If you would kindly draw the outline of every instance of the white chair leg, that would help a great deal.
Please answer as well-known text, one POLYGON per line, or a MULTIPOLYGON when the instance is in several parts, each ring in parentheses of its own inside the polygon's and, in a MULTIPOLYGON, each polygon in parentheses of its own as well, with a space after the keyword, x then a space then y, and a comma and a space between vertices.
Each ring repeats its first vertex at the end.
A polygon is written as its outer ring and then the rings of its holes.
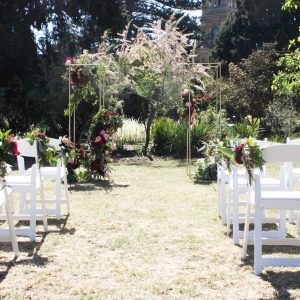
POLYGON ((16 238, 16 234, 14 225, 12 217, 11 212, 10 200, 7 200, 5 204, 5 208, 6 212, 7 220, 8 225, 11 239, 12 243, 12 247, 15 255, 16 257, 20 255, 19 249, 16 238))
POLYGON ((262 220, 262 214, 261 205, 260 192, 256 193, 255 205, 255 209, 254 226, 255 226, 254 231, 254 265, 255 273, 256 275, 260 275, 262 271, 262 220), (259 195, 258 197, 256 196, 259 195))
POLYGON ((299 233, 300 227, 299 229, 300 223, 300 211, 298 211, 297 221, 296 226, 297 234, 299 234, 299 233))
POLYGON ((31 242, 35 241, 36 235, 36 195, 35 191, 32 191, 30 194, 30 240, 31 242))
POLYGON ((45 203, 45 198, 44 194, 43 183, 41 182, 40 196, 41 198, 42 214, 43 223, 44 231, 47 232, 48 230, 47 213, 47 211, 45 203))
POLYGON ((220 204, 221 220, 223 225, 225 225, 227 223, 226 208, 226 201, 227 203, 226 194, 226 185, 224 179, 221 178, 220 187, 220 196, 219 194, 220 200, 220 204))
POLYGON ((251 196, 252 191, 250 189, 250 193, 249 191, 248 196, 246 208, 246 212, 244 228, 243 242, 242 255, 242 260, 244 260, 246 258, 247 252, 248 241, 249 231, 250 217, 252 205, 251 204, 251 196))
POLYGON ((66 173, 64 170, 64 176, 63 180, 64 184, 65 197, 67 206, 67 214, 70 214, 70 199, 69 199, 70 197, 69 196, 68 185, 66 173))
POLYGON ((232 218, 233 222, 233 241, 234 245, 238 245, 239 243, 239 194, 237 193, 233 193, 233 198, 232 196, 233 202, 233 214, 232 218))
POLYGON ((60 178, 56 178, 55 184, 56 194, 56 219, 59 220, 61 219, 61 180, 60 178))
POLYGON ((231 217, 231 203, 232 195, 231 191, 230 191, 227 203, 227 234, 229 237, 230 233, 231 217))
POLYGON ((280 220, 279 227, 280 237, 282 238, 286 238, 286 211, 284 210, 282 210, 278 213, 280 213, 280 220))

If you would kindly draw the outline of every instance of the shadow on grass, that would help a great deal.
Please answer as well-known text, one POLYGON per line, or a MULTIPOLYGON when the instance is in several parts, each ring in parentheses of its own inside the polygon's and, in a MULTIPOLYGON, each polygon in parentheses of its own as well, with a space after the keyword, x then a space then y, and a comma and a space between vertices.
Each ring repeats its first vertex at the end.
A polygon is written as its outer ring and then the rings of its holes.
POLYGON ((274 299, 295 299, 294 297, 292 298, 290 290, 295 290, 300 288, 300 280, 299 282, 300 275, 300 271, 290 272, 292 271, 280 271, 276 272, 272 271, 267 271, 266 273, 261 275, 261 278, 265 281, 269 282, 274 288, 277 292, 277 296, 274 299))
MULTIPOLYGON (((55 225, 58 230, 49 230, 46 232, 41 232, 37 231, 37 234, 41 234, 42 238, 39 242, 22 241, 18 241, 18 245, 21 252, 27 252, 27 259, 14 258, 8 262, 0 262, 0 266, 6 267, 4 271, 0 272, 0 284, 6 277, 9 272, 13 266, 20 265, 24 266, 29 265, 39 267, 44 267, 48 262, 48 258, 40 256, 39 252, 48 234, 54 233, 58 233, 60 235, 69 234, 73 235, 77 229, 73 228, 67 228, 67 222, 69 218, 69 215, 66 215, 66 217, 59 220, 53 218, 48 220, 48 225, 51 226, 55 225)), ((1 249, 3 251, 12 252, 11 243, 5 243, 1 249)), ((16 227, 24 226, 25 225, 29 226, 29 221, 19 221, 16 227)), ((42 223, 43 222, 37 222, 37 224, 42 223)))
MULTIPOLYGON (((260 275, 261 279, 271 284, 277 292, 275 297, 271 299, 296 299, 291 296, 291 290, 295 290, 300 288, 300 271, 277 271, 267 271, 260 275)), ((266 254, 276 253, 277 252, 291 254, 300 254, 300 250, 299 247, 293 246, 263 246, 263 253, 266 254)), ((247 258, 241 263, 241 266, 253 266, 253 274, 254 272, 254 246, 248 246, 247 252, 248 254, 247 258)))
MULTIPOLYGON (((0 272, 0 285, 4 279, 5 279, 12 267, 16 266, 17 265, 25 266, 27 265, 39 267, 43 267, 48 263, 48 259, 49 258, 40 256, 39 253, 41 247, 44 242, 47 235, 47 233, 43 233, 43 234, 42 238, 40 242, 18 242, 19 247, 21 252, 27 252, 28 254, 28 258, 26 259, 20 259, 15 257, 15 258, 8 262, 0 262, 0 266, 3 266, 7 268, 4 271, 0 272)), ((10 249, 9 251, 11 251, 11 245, 7 246, 7 250, 10 249)))
POLYGON ((95 181, 79 183, 76 184, 71 186, 69 189, 69 191, 77 192, 94 191, 98 189, 99 190, 111 191, 115 188, 125 188, 129 187, 129 184, 119 184, 112 181, 104 180, 106 181, 95 181))

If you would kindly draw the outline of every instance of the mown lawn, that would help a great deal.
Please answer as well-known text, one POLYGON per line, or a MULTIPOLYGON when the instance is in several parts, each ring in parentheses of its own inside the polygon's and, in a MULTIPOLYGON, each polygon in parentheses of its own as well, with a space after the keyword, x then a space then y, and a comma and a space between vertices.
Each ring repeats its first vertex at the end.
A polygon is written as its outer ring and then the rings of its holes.
POLYGON ((266 268, 261 277, 254 276, 252 255, 245 263, 240 260, 241 247, 233 246, 231 239, 225 235, 225 227, 221 225, 217 213, 217 198, 216 185, 195 185, 186 175, 184 161, 163 160, 133 164, 121 163, 113 165, 113 177, 111 183, 91 184, 81 184, 71 189, 72 211, 69 217, 64 217, 61 222, 50 220, 49 232, 44 234, 40 225, 36 244, 29 243, 26 238, 22 238, 20 243, 21 257, 14 259, 9 245, 0 244, 0 299, 295 299, 300 298, 300 268, 266 268))

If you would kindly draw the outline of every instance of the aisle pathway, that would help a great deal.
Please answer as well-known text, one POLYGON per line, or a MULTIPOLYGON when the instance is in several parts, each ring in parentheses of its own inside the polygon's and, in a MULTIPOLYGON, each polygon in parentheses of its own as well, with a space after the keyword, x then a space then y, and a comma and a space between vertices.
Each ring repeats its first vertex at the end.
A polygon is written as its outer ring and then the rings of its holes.
POLYGON ((11 262, 12 257, 9 247, 3 248, 0 244, 0 299, 167 299, 272 299, 279 295, 285 299, 292 294, 300 296, 299 281, 299 272, 289 274, 288 279, 285 274, 268 272, 263 278, 253 276, 253 268, 251 259, 244 265, 240 260, 240 248, 232 245, 231 240, 224 235, 225 230, 217 217, 216 185, 195 185, 186 177, 184 163, 177 161, 156 161, 138 165, 121 164, 113 166, 113 183, 100 185, 84 184, 72 190, 72 215, 60 224, 53 220, 48 234, 44 236, 40 225, 39 242, 34 245, 27 242, 21 243, 22 256, 16 261, 11 262))

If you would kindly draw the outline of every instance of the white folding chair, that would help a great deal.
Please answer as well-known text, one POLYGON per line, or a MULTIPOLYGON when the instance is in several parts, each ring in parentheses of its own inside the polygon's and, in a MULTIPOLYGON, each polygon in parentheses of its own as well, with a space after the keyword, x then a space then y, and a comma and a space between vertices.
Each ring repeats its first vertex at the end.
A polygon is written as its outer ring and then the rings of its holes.
MULTIPOLYGON (((255 174, 255 179, 253 187, 252 197, 249 197, 249 204, 247 211, 243 250, 243 259, 245 256, 248 241, 247 237, 249 230, 249 220, 251 207, 254 207, 254 266, 256 275, 260 274, 264 266, 300 266, 300 258, 264 257, 262 250, 262 245, 300 245, 300 239, 296 238, 289 238, 280 236, 275 238, 266 236, 262 230, 263 218, 263 213, 268 210, 276 210, 285 213, 285 210, 300 210, 300 191, 285 191, 281 190, 271 191, 262 191, 262 184, 260 174, 255 174)), ((262 154, 266 164, 275 163, 282 163, 289 162, 291 163, 300 162, 300 145, 277 145, 263 149, 262 154)))
POLYGON ((37 146, 35 141, 31 146, 27 140, 17 140, 19 153, 21 154, 17 157, 19 170, 19 175, 9 175, 6 179, 7 184, 13 188, 13 191, 18 192, 20 196, 19 207, 19 212, 13 214, 13 218, 17 220, 29 220, 29 228, 17 228, 16 231, 17 235, 29 235, 31 241, 34 241, 36 237, 36 220, 43 220, 44 229, 46 232, 48 227, 47 220, 47 215, 44 196, 43 182, 37 159, 35 163, 27 173, 25 169, 24 157, 28 157, 37 158, 37 146), (38 192, 40 196, 41 209, 37 209, 37 196, 38 192), (28 193, 30 195, 29 208, 26 198, 28 193))
MULTIPOLYGON (((225 225, 227 224, 227 219, 228 199, 227 193, 228 187, 228 185, 230 181, 230 173, 228 169, 223 165, 218 165, 217 174, 218 194, 218 202, 219 216, 221 219, 222 224, 225 225)), ((239 169, 238 171, 238 175, 242 177, 245 173, 245 169, 239 169)))
MULTIPOLYGON (((47 167, 41 167, 41 173, 43 178, 47 180, 55 180, 55 200, 46 200, 46 203, 50 202, 50 203, 55 201, 55 205, 55 209, 47 209, 48 214, 55 214, 58 221, 61 217, 61 203, 65 203, 67 207, 67 214, 71 213, 70 212, 70 208, 69 197, 67 177, 66 171, 66 167, 63 158, 59 158, 56 166, 52 167, 51 166, 47 167), (65 197, 65 199, 62 199, 61 191, 62 189, 62 180, 63 182, 63 186, 65 197)), ((49 144, 54 147, 58 151, 62 150, 60 148, 61 139, 56 139, 50 138, 49 144)))
MULTIPOLYGON (((240 210, 241 207, 246 207, 249 190, 248 175, 246 171, 242 172, 241 170, 238 171, 237 167, 233 166, 230 178, 230 182, 229 186, 230 192, 227 209, 227 215, 231 216, 227 220, 227 233, 229 236, 230 230, 230 226, 232 223, 232 228, 233 242, 235 245, 239 245, 239 240, 244 237, 244 231, 239 230, 239 224, 245 223, 246 213, 241 213, 240 210), (241 200, 241 195, 245 195, 245 200, 241 200)), ((265 192, 265 190, 273 190, 284 189, 284 182, 283 169, 281 167, 280 178, 276 178, 266 177, 266 173, 262 171, 261 176, 262 188, 265 192)), ((278 220, 278 218, 264 217, 264 222, 274 222, 278 220)), ((284 224, 284 216, 281 216, 281 224, 284 224)))
POLYGON ((8 230, 4 229, 0 229, 0 241, 7 242, 7 241, 11 241, 13 250, 16 257, 20 254, 16 238, 16 233, 12 216, 11 199, 12 189, 11 187, 7 187, 6 183, 1 179, 0 180, 0 207, 4 207, 5 209, 6 220, 8 225, 8 230))
MULTIPOLYGON (((287 162, 289 163, 285 163, 286 173, 286 179, 287 189, 289 190, 293 190, 296 183, 300 181, 300 168, 294 167, 293 163, 287 162)), ((298 211, 289 211, 289 221, 292 223, 296 222, 299 223, 300 219, 300 215, 298 211)), ((286 143, 292 145, 300 145, 300 139, 294 139, 292 140, 288 137, 286 143)))
MULTIPOLYGON (((61 204, 66 202, 67 208, 67 212, 69 215, 70 211, 69 196, 66 169, 63 158, 58 158, 56 166, 52 166, 40 167, 41 176, 44 180, 55 181, 55 200, 49 198, 45 199, 45 204, 55 204, 55 209, 47 207, 47 215, 55 215, 58 221, 61 217, 61 204), (62 199, 61 195, 62 185, 63 180, 63 186, 65 195, 65 199, 62 199)), ((49 144, 54 147, 58 151, 60 151, 60 147, 61 139, 56 139, 50 138, 49 144)), ((24 163, 20 161, 19 168, 24 175, 29 174, 30 170, 25 170, 24 163)), ((35 161, 39 160, 38 159, 38 153, 36 153, 35 161)))

